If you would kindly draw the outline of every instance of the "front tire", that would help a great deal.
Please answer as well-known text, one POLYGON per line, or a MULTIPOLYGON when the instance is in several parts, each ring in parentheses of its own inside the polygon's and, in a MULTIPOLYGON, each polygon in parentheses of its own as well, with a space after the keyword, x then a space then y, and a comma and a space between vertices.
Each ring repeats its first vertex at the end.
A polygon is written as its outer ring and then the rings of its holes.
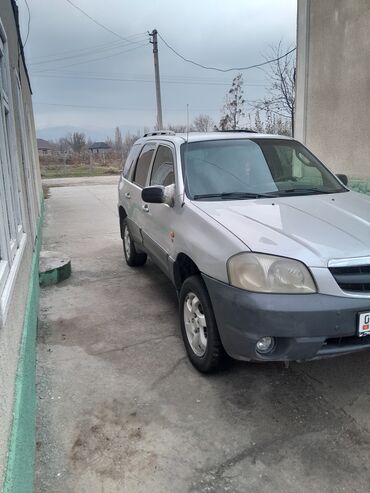
POLYGON ((141 253, 137 252, 136 248, 128 227, 127 218, 125 218, 122 223, 123 248, 124 252, 125 259, 127 264, 131 267, 141 266, 144 265, 147 259, 147 255, 145 253, 141 253))
POLYGON ((219 371, 227 360, 227 356, 222 345, 208 292, 200 276, 195 275, 188 278, 184 281, 180 291, 180 319, 182 335, 185 347, 189 358, 194 367, 201 372, 206 373, 219 371))

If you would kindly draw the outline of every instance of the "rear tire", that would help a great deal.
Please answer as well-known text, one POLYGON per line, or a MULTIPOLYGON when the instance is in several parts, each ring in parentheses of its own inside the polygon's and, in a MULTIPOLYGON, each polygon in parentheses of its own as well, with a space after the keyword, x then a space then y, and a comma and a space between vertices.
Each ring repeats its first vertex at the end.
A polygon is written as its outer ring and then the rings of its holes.
POLYGON ((228 358, 222 345, 211 303, 207 290, 200 276, 194 275, 186 279, 181 287, 179 303, 180 305, 180 319, 182 335, 185 347, 189 358, 194 367, 199 371, 205 373, 209 373, 218 371, 224 367, 228 358))
POLYGON ((127 218, 125 218, 122 223, 123 250, 126 262, 130 267, 135 267, 144 265, 147 259, 146 253, 141 253, 137 252, 136 248, 128 227, 127 218))

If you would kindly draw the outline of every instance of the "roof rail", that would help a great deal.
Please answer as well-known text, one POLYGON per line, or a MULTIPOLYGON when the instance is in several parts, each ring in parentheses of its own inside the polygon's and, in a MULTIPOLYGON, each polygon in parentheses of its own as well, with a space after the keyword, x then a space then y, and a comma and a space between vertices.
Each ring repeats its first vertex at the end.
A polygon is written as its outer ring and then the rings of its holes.
POLYGON ((144 137, 152 136, 163 135, 176 135, 175 132, 168 130, 157 130, 159 131, 148 132, 144 134, 144 137))
POLYGON ((250 129, 236 129, 234 130, 217 130, 217 131, 222 133, 226 132, 231 133, 259 133, 255 131, 250 129))

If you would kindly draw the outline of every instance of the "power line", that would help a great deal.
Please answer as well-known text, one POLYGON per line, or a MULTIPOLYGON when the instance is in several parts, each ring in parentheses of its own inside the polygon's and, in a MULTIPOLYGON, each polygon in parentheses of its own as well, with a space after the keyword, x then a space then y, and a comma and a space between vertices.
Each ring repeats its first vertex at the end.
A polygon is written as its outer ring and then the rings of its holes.
MULTIPOLYGON (((118 72, 107 72, 105 69, 104 72, 94 71, 85 71, 81 72, 60 70, 57 68, 51 68, 47 71, 49 75, 64 75, 77 76, 86 75, 100 77, 126 77, 153 80, 152 74, 144 73, 146 74, 137 74, 118 72)), ((221 79, 217 76, 209 76, 207 77, 182 74, 180 75, 175 75, 167 73, 168 74, 161 74, 161 78, 171 80, 176 79, 207 82, 218 82, 230 86, 231 82, 230 79, 223 78, 221 79)), ((266 82, 259 80, 255 80, 249 84, 248 81, 245 85, 265 86, 266 82)))
MULTIPOLYGON (((135 74, 123 72, 107 72, 106 70, 102 71, 83 71, 83 72, 59 70, 58 68, 52 68, 47 71, 49 75, 89 76, 100 77, 124 77, 153 80, 152 74, 145 73, 135 74)), ((173 80, 183 80, 207 82, 217 82, 231 86, 231 80, 228 78, 224 78, 220 79, 218 76, 210 77, 206 77, 182 74, 180 75, 167 74, 162 74, 162 79, 173 80)), ((266 82, 261 80, 255 80, 249 84, 247 81, 246 85, 251 85, 262 86, 266 85, 266 82)))
MULTIPOLYGON (((66 50, 33 57, 28 59, 34 63, 36 63, 41 59, 59 57, 57 56, 71 55, 80 54, 78 53, 84 54, 85 51, 99 50, 103 48, 113 47, 123 45, 121 40, 118 41, 102 43, 88 47, 84 48, 70 50, 66 50)), ((139 33, 127 37, 132 38, 136 38, 140 37, 144 38, 145 33, 139 33)), ((44 61, 47 62, 48 60, 44 61)))
POLYGON ((94 48, 94 49, 85 50, 85 53, 83 53, 67 56, 55 58, 50 60, 40 61, 28 64, 31 66, 39 65, 43 65, 60 61, 84 57, 84 56, 88 56, 93 54, 102 53, 107 51, 111 51, 118 48, 122 48, 126 46, 130 46, 130 43, 123 43, 122 41, 112 46, 99 49, 94 48))
MULTIPOLYGON (((130 52, 148 45, 150 43, 146 42, 144 43, 129 49, 121 51, 118 52, 113 54, 104 56, 105 57, 100 57, 71 64, 62 66, 63 67, 58 67, 61 69, 83 64, 90 63, 95 61, 104 60, 125 53, 130 52)), ((41 73, 49 71, 51 69, 43 69, 36 73, 41 73)))
POLYGON ((143 109, 137 108, 124 108, 115 106, 115 107, 102 106, 86 105, 69 104, 44 102, 35 101, 32 103, 37 105, 58 106, 63 107, 80 108, 93 109, 114 110, 142 110, 140 111, 147 110, 155 110, 152 108, 141 108, 143 109))
MULTIPOLYGON (((115 107, 103 106, 81 105, 69 104, 44 102, 34 101, 33 104, 38 105, 56 106, 65 107, 77 108, 96 109, 109 110, 132 111, 155 111, 155 109, 150 107, 142 108, 132 107, 130 108, 126 107, 126 108, 114 106, 115 107)), ((205 111, 212 112, 219 111, 219 109, 196 109, 192 108, 192 111, 205 111)), ((176 109, 167 109, 167 111, 180 112, 186 112, 186 108, 180 108, 176 109)))
MULTIPOLYGON (((87 51, 89 52, 92 50, 105 48, 109 47, 113 48, 113 47, 121 45, 122 41, 117 41, 106 43, 95 45, 89 47, 71 50, 66 50, 59 52, 46 54, 33 57, 29 58, 33 65, 40 62, 38 61, 46 58, 50 58, 52 59, 55 57, 67 55, 83 54, 87 51)), ((46 62, 50 60, 45 60, 46 62)))
POLYGON ((264 62, 244 67, 237 67, 225 69, 210 66, 206 66, 185 57, 177 51, 170 45, 167 42, 158 32, 159 37, 168 48, 179 57, 183 60, 196 66, 200 67, 204 69, 217 71, 221 72, 240 71, 244 71, 263 66, 277 61, 287 56, 296 50, 296 48, 291 49, 286 53, 274 59, 267 60, 264 62))
POLYGON ((79 11, 97 25, 102 28, 108 32, 125 41, 135 44, 135 42, 131 41, 127 38, 122 36, 98 21, 70 0, 66 0, 69 4, 79 11))
POLYGON ((27 33, 25 41, 23 45, 23 49, 26 45, 29 37, 30 31, 31 14, 30 9, 27 0, 25 0, 25 2, 28 12, 28 18, 27 33))
MULTIPOLYGON (((126 79, 114 77, 95 76, 83 75, 79 75, 47 74, 31 74, 32 77, 41 78, 71 79, 98 80, 106 81, 127 82, 137 82, 148 83, 152 84, 154 82, 150 79, 130 78, 126 79)), ((230 83, 224 82, 213 82, 190 80, 185 79, 183 80, 168 80, 165 78, 161 78, 161 82, 165 84, 172 84, 193 85, 216 86, 221 86, 226 87, 230 86, 230 83)), ((261 87, 265 87, 265 84, 256 84, 250 83, 244 85, 250 86, 261 87)))

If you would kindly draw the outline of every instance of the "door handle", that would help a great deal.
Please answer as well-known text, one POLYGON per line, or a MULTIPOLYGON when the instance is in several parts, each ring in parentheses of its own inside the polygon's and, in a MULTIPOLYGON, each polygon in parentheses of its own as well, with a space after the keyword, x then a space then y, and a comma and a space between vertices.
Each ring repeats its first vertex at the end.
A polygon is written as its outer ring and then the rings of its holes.
POLYGON ((126 198, 129 199, 131 198, 131 196, 130 192, 126 192, 125 195, 126 198))
POLYGON ((143 207, 144 212, 149 213, 149 208, 148 204, 143 204, 142 209, 143 207))

